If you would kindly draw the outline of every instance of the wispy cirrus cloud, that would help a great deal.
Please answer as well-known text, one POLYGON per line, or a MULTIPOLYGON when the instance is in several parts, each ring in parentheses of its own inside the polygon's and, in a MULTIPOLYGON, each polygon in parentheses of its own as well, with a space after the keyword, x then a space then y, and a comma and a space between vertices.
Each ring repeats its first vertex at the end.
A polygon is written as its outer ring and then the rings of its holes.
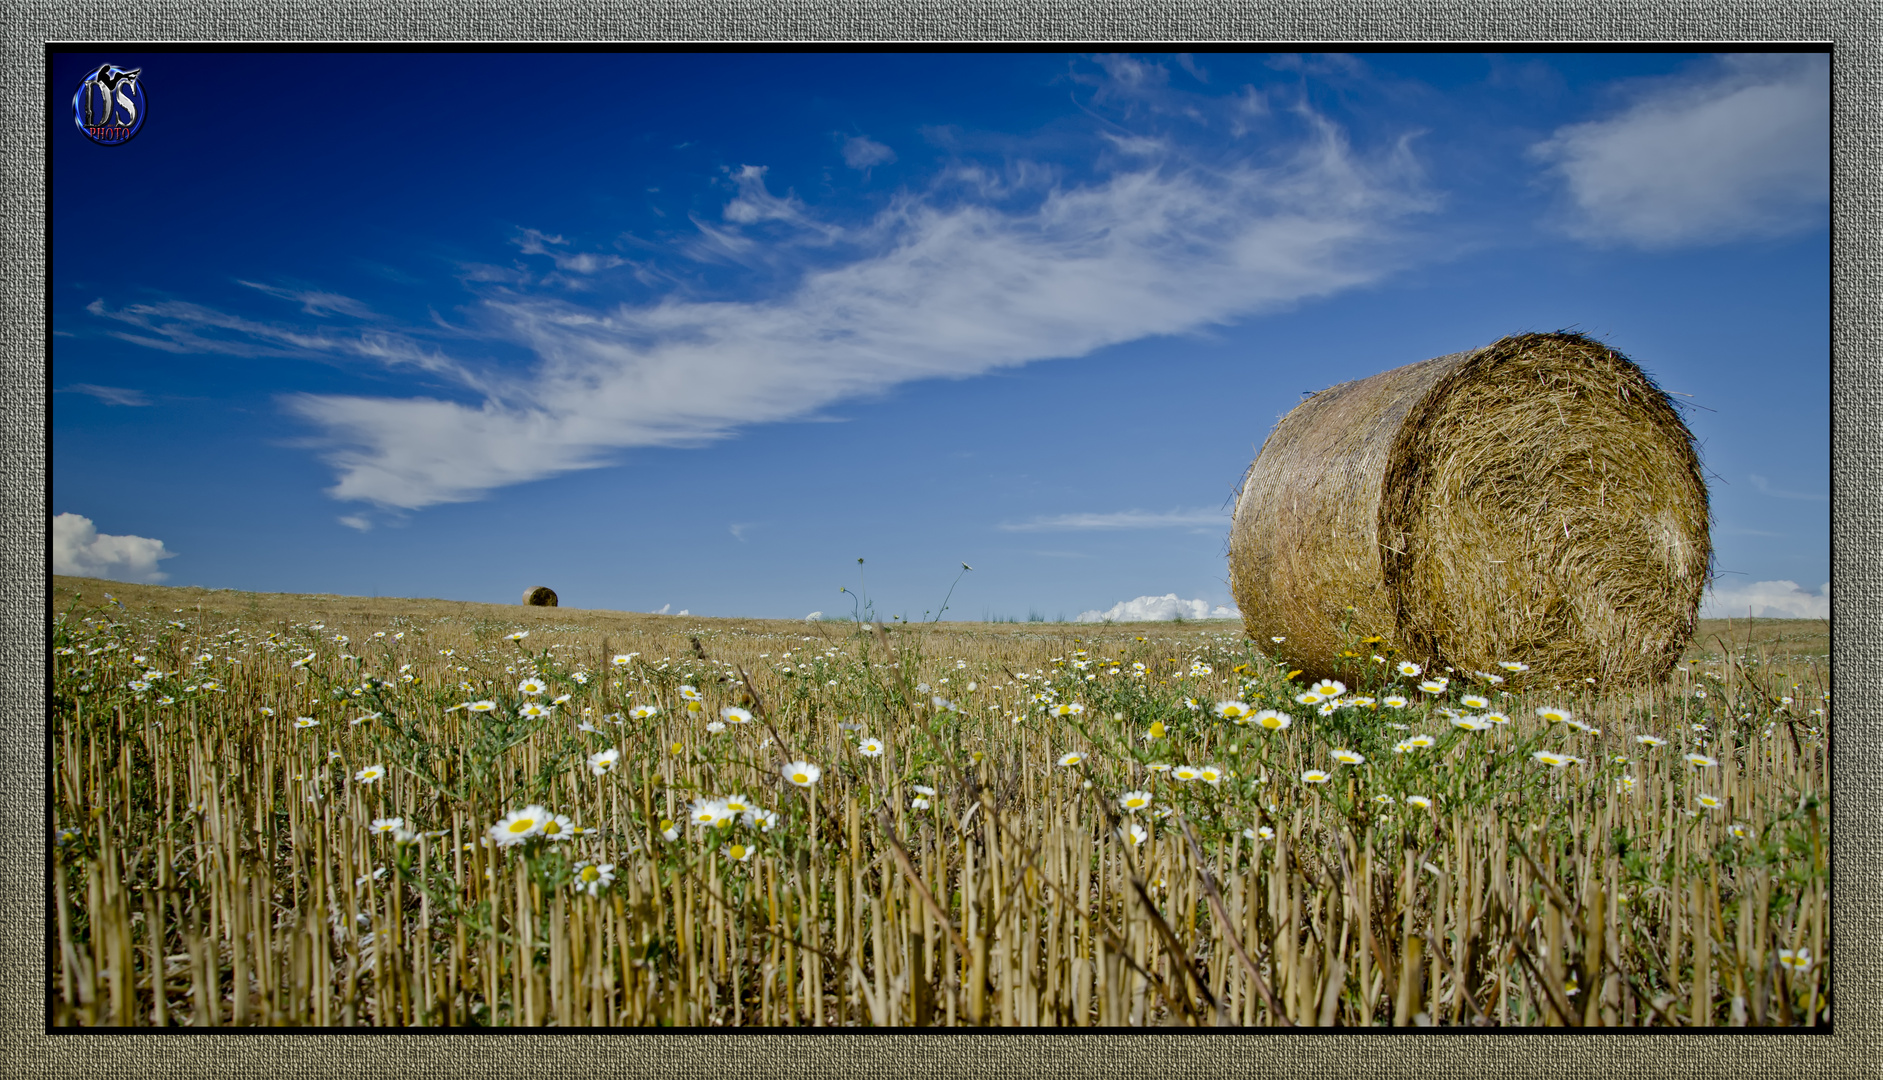
POLYGON ((997 526, 1000 530, 1022 532, 1061 531, 1124 530, 1188 527, 1228 526, 1232 516, 1227 511, 1182 510, 1155 512, 1129 510, 1103 513, 1078 513, 1039 517, 1024 522, 1006 523, 997 526))
POLYGON ((1779 235, 1827 224, 1830 137, 1829 58, 1823 54, 1727 55, 1690 73, 1644 83, 1632 101, 1611 117, 1565 126, 1529 151, 1561 181, 1569 205, 1563 226, 1585 240, 1663 249, 1779 235))
POLYGON ((133 389, 81 383, 61 388, 58 392, 74 392, 93 397, 107 405, 141 407, 149 407, 153 404, 143 392, 133 389))
MULTIPOLYGON (((309 329, 232 314, 205 305, 177 300, 130 304, 114 309, 98 298, 85 307, 90 314, 132 328, 108 332, 117 339, 175 354, 215 354, 250 358, 363 359, 392 368, 416 368, 471 389, 484 389, 484 383, 471 368, 413 331, 372 326, 341 329, 325 326, 309 329)), ((369 310, 361 303, 329 293, 312 294, 254 286, 267 294, 301 304, 304 311, 348 313, 369 310)))
POLYGON ((617 255, 592 252, 565 250, 569 242, 564 237, 547 235, 536 229, 524 229, 515 242, 523 253, 550 257, 560 272, 589 275, 624 265, 628 261, 617 255))
MULTIPOLYGON (((1429 206, 1402 156, 1359 154, 1336 127, 1302 109, 1298 127, 1255 148, 1216 136, 1092 139, 1092 172, 1074 183, 1066 168, 1012 156, 1004 171, 958 161, 921 189, 905 189, 866 221, 828 221, 794 193, 770 190, 762 165, 727 170, 732 194, 715 221, 696 214, 697 236, 670 246, 666 254, 775 272, 779 284, 743 299, 701 299, 678 287, 653 302, 600 304, 569 291, 568 272, 600 274, 611 266, 570 262, 580 253, 562 236, 524 229, 514 241, 524 256, 557 263, 547 276, 480 263, 462 277, 480 297, 463 332, 494 348, 521 347, 534 361, 528 370, 472 369, 419 328, 286 326, 176 301, 89 310, 121 324, 120 338, 172 352, 365 357, 442 376, 452 385, 423 396, 292 394, 282 405, 317 429, 322 453, 338 474, 331 496, 397 510, 474 500, 499 487, 609 464, 622 448, 699 446, 749 425, 805 418, 837 401, 866 397, 915 380, 966 377, 1154 336, 1186 334, 1374 282, 1408 260, 1397 222, 1429 206)), ((1135 61, 1110 63, 1112 78, 1135 95, 1156 91, 1162 78, 1135 61)), ((350 311, 339 301, 275 287, 265 291, 323 317, 350 311)), ((1246 103, 1230 95, 1215 100, 1219 129, 1246 121, 1246 103)), ((1136 528, 1223 522, 1217 517, 1069 527, 1136 528)), ((645 285, 644 265, 620 267, 645 285)), ((859 144, 850 156, 881 157, 859 144)))
POLYGON ((336 314, 358 319, 370 319, 375 315, 366 304, 353 298, 338 294, 317 290, 301 290, 238 279, 237 283, 275 297, 300 304, 304 312, 318 316, 336 314))
MULTIPOLYGON (((967 197, 908 194, 844 242, 859 248, 849 260, 804 273, 795 287, 774 300, 698 301, 673 296, 652 304, 599 309, 515 290, 483 301, 489 321, 538 357, 536 369, 471 404, 437 399, 307 395, 290 398, 287 407, 327 433, 337 498, 408 509, 477 498, 493 488, 607 463, 620 447, 700 445, 747 425, 803 417, 831 403, 926 378, 960 378, 1049 358, 1075 357, 1124 341, 1187 332, 1360 285, 1388 272, 1388 224, 1418 203, 1391 175, 1377 175, 1353 155, 1335 130, 1324 127, 1283 164, 1199 169, 1164 160, 1079 186, 1052 188, 1025 210, 967 197)), ((762 192, 762 172, 740 171, 740 193, 703 243, 722 257, 750 258, 747 224, 774 220, 810 232, 812 243, 837 242, 841 229, 808 224, 798 204, 762 192)))
POLYGON ((875 165, 894 163, 897 159, 895 152, 885 144, 871 140, 866 136, 858 135, 844 139, 842 146, 842 155, 847 166, 853 169, 866 172, 875 165))
POLYGON ((1766 477, 1758 474, 1749 474, 1748 479, 1755 490, 1767 496, 1789 499, 1813 501, 1828 501, 1828 494, 1787 491, 1772 487, 1766 477))

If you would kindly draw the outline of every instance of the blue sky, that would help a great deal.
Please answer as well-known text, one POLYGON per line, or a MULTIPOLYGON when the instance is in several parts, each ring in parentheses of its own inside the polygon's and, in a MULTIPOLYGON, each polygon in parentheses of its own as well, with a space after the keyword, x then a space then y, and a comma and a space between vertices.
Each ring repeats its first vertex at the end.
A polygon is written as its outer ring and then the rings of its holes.
POLYGON ((1526 331, 1582 330, 1630 356, 1683 403, 1709 473, 1719 578, 1712 610, 1815 615, 1829 602, 1829 58, 1810 54, 657 54, 129 53, 55 55, 51 131, 52 504, 55 571, 210 587, 513 602, 527 585, 549 584, 570 607, 758 617, 846 614, 861 589, 881 616, 932 614, 955 584, 945 618, 1071 617, 1149 597, 1231 605, 1224 557, 1230 498, 1265 435, 1305 392, 1526 331), (127 145, 93 146, 71 122, 70 92, 103 61, 141 70, 148 118, 127 145))

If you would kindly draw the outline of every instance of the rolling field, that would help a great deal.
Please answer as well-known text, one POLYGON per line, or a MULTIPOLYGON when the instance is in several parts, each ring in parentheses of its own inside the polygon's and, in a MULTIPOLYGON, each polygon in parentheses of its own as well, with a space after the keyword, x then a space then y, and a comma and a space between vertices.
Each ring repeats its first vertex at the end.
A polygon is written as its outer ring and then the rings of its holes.
POLYGON ((826 1025, 1820 1025, 1830 1021, 1828 626, 1803 620, 1708 621, 1670 685, 1654 690, 1552 683, 1517 657, 1490 673, 1439 670, 1380 641, 1353 641, 1339 685, 1307 685, 1282 642, 1247 642, 1238 623, 868 625, 665 616, 384 598, 253 594, 54 578, 48 716, 53 1025, 821 1026, 826 1025))

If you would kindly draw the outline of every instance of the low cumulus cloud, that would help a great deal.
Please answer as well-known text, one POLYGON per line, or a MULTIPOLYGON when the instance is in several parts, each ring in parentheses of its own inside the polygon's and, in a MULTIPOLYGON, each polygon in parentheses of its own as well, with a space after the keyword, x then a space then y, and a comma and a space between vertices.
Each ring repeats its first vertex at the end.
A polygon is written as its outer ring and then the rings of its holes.
POLYGON ((1738 584, 1716 583, 1706 592, 1699 614, 1704 618, 1743 618, 1749 616, 1764 618, 1795 618, 1828 619, 1830 614, 1831 585, 1826 581, 1817 593, 1808 592, 1791 580, 1780 580, 1738 584))
POLYGON ((1565 228, 1585 240, 1664 248, 1775 236, 1824 225, 1828 221, 1830 110, 1828 56, 1808 55, 1735 55, 1718 58, 1695 72, 1645 83, 1629 103, 1612 116, 1562 127, 1529 151, 1561 182, 1568 205, 1565 228))
POLYGON ((1082 623, 1115 622, 1171 621, 1179 618, 1191 620, 1240 618, 1240 613, 1236 608, 1212 604, 1202 599, 1182 600, 1174 592, 1160 596, 1142 596, 1129 601, 1123 601, 1104 611, 1092 610, 1081 613, 1073 621, 1082 623))
POLYGON ((155 569, 159 560, 172 557, 177 553, 166 551, 163 541, 132 535, 115 535, 99 533, 91 519, 72 513, 61 513, 52 518, 52 566, 54 574, 146 583, 162 582, 168 575, 155 569))

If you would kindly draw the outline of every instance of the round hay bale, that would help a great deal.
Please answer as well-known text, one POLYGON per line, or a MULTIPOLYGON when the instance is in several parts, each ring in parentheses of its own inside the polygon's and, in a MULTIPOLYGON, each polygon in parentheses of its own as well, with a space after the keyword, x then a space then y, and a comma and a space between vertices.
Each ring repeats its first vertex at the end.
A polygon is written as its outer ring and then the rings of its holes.
POLYGON ((1428 360, 1329 388, 1304 401, 1280 421, 1257 455, 1239 493, 1228 555, 1232 590, 1254 640, 1287 639, 1281 650, 1310 676, 1350 671, 1381 646, 1357 643, 1378 634, 1403 657, 1442 668, 1497 673, 1500 660, 1522 661, 1552 683, 1594 677, 1603 686, 1660 682, 1691 640, 1711 561, 1708 496, 1691 434, 1664 393, 1627 357, 1578 333, 1509 336, 1483 348, 1428 360))
POLYGON ((554 607, 558 606, 558 597, 554 591, 545 586, 537 586, 526 590, 523 594, 522 603, 528 606, 541 606, 554 607))

